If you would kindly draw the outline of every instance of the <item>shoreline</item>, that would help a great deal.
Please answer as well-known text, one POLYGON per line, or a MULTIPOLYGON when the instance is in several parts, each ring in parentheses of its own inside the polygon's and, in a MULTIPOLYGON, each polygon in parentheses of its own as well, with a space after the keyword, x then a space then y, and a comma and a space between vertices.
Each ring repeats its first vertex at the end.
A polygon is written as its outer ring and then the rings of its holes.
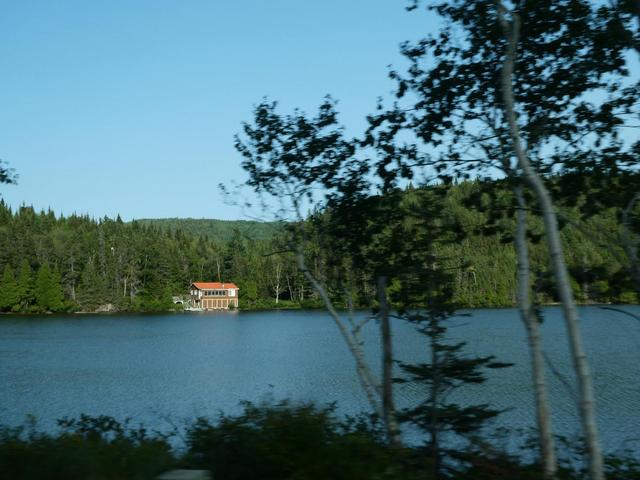
MULTIPOLYGON (((247 312, 269 312, 280 311, 325 310, 323 306, 306 305, 306 306, 264 307, 247 307, 227 310, 191 311, 180 309, 154 310, 117 310, 107 311, 98 309, 95 311, 86 311, 80 310, 76 311, 44 312, 0 312, 0 316, 30 316, 53 315, 102 315, 107 316, 123 314, 159 314, 182 313, 194 313, 247 312)), ((500 305, 498 306, 462 306, 455 311, 479 310, 490 309, 496 310, 511 309, 517 309, 517 305, 508 306, 500 305)), ((640 306, 640 303, 577 303, 577 307, 602 307, 625 306, 640 306)), ((561 302, 550 302, 538 305, 541 307, 556 307, 561 306, 561 302)), ((368 308, 358 308, 353 311, 368 311, 368 308)), ((347 308, 335 308, 339 311, 347 311, 347 308)))

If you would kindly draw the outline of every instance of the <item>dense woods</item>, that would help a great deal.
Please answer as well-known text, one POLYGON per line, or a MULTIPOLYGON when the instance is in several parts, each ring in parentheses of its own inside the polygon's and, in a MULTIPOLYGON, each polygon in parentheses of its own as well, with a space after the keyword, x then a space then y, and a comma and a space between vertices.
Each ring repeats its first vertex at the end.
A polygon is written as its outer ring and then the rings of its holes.
MULTIPOLYGON (((142 311, 165 310, 173 307, 171 296, 184 295, 191 280, 232 281, 240 285, 241 308, 319 306, 317 295, 297 269, 293 255, 284 250, 285 224, 181 219, 124 222, 119 218, 93 219, 87 216, 61 216, 24 206, 14 211, 0 201, 0 308, 3 312, 94 311, 99 308, 142 311)), ((516 297, 516 255, 510 240, 516 226, 507 207, 499 217, 489 207, 490 199, 495 196, 508 206, 511 193, 499 182, 466 181, 452 187, 445 193, 443 218, 463 234, 436 245, 441 260, 453 274, 454 302, 463 307, 514 306, 516 297)), ((584 219, 577 206, 560 208, 564 226, 562 232, 574 289, 581 302, 632 303, 637 301, 624 250, 619 209, 610 208, 584 219)), ((536 300, 544 303, 556 301, 545 248, 539 241, 542 227, 539 217, 533 215, 530 236, 536 241, 530 249, 536 300)), ((338 285, 340 280, 332 277, 331 257, 318 241, 305 252, 317 274, 335 286, 331 293, 338 305, 346 306, 346 300, 338 285)), ((357 307, 370 307, 373 301, 374 280, 354 269, 357 307)), ((329 214, 325 212, 308 219, 309 229, 323 230, 329 214)), ((403 194, 407 202, 421 190, 409 187, 403 194)))
MULTIPOLYGON (((174 231, 136 222, 124 223, 120 218, 95 220, 85 216, 57 217, 52 211, 36 213, 33 208, 24 206, 13 212, 4 203, 0 203, 0 262, 3 273, 0 306, 1 310, 16 312, 122 310, 149 311, 172 308, 172 295, 184 295, 190 282, 202 279, 235 281, 240 283, 246 301, 258 301, 258 290, 253 272, 261 272, 265 277, 269 261, 264 255, 270 248, 268 240, 260 242, 249 238, 236 229, 229 241, 198 235, 185 234, 179 229, 174 231)), ((264 297, 269 296, 268 285, 261 285, 264 297)))

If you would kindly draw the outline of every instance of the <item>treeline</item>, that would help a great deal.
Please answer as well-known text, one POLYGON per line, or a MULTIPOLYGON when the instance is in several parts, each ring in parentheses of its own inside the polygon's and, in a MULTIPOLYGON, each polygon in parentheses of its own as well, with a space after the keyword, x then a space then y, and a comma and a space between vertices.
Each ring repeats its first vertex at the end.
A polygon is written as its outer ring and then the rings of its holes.
MULTIPOLYGON (((240 286, 240 308, 311 307, 320 305, 317 295, 297 269, 293 254, 287 251, 283 225, 260 228, 256 239, 252 231, 234 229, 226 242, 211 237, 205 221, 198 221, 199 228, 186 233, 181 220, 124 223, 120 218, 95 220, 87 216, 58 217, 51 211, 36 212, 32 207, 23 206, 14 211, 0 200, 0 310, 4 312, 38 313, 43 312, 114 310, 153 311, 175 308, 171 296, 184 295, 191 281, 232 281, 240 286), (265 233, 270 229, 276 232, 269 238, 265 233)), ((515 228, 511 213, 496 218, 494 206, 511 194, 498 181, 490 184, 470 180, 448 188, 445 196, 443 218, 458 230, 457 238, 438 245, 439 256, 453 274, 455 303, 464 307, 514 306, 516 295, 516 256, 509 237, 515 228), (488 199, 487 187, 493 192, 493 199, 488 199)), ((583 221, 574 206, 560 209, 565 224, 562 233, 575 292, 581 302, 630 303, 638 302, 626 268, 626 257, 620 245, 618 212, 612 208, 583 221)), ((555 289, 549 273, 546 250, 542 244, 532 242, 531 258, 537 302, 555 302, 555 289)), ((315 247, 312 242, 306 254, 316 276, 331 281, 331 250, 315 247)), ((371 306, 374 287, 362 274, 354 285, 354 297, 360 307, 371 306)), ((542 231, 540 218, 533 216, 530 237, 538 241, 542 231)), ((324 212, 309 220, 310 229, 322 229, 324 212)), ((347 305, 342 291, 336 287, 332 292, 337 304, 347 305)), ((410 188, 403 193, 409 202, 418 190, 410 188)))
POLYGON ((284 286, 289 281, 291 295, 303 300, 305 296, 294 283, 291 272, 267 255, 273 248, 270 241, 252 239, 236 230, 228 242, 216 242, 205 236, 188 235, 179 229, 172 231, 136 222, 126 223, 119 218, 93 219, 87 216, 58 217, 51 211, 36 212, 32 207, 23 206, 14 211, 0 200, 0 269, 3 273, 0 288, 0 309, 5 312, 35 313, 47 311, 113 311, 117 310, 154 311, 174 308, 172 296, 185 294, 191 281, 234 281, 240 285, 245 305, 257 306, 260 299, 270 297, 271 268, 276 270, 275 276, 284 286))
MULTIPOLYGON (((434 264, 450 274, 451 302, 461 308, 514 307, 517 302, 517 257, 513 241, 516 228, 513 193, 505 181, 466 181, 450 186, 409 187, 400 193, 402 200, 370 200, 378 203, 377 209, 396 209, 395 226, 388 225, 388 230, 401 229, 412 231, 415 239, 436 234, 425 227, 406 225, 415 222, 414 206, 430 197, 443 197, 435 201, 442 205, 442 210, 433 213, 439 217, 434 221, 443 234, 434 243, 434 264)), ((624 233, 619 219, 621 214, 619 209, 609 208, 587 216, 583 214, 585 198, 581 198, 568 205, 559 202, 557 208, 571 285, 578 302, 584 304, 607 303, 638 303, 637 291, 629 265, 629 258, 624 249, 624 233)), ((551 304, 559 301, 544 237, 543 221, 535 208, 531 211, 527 236, 530 244, 530 258, 532 298, 535 304, 551 304)), ((352 226, 347 223, 328 235, 328 243, 317 248, 318 256, 314 261, 314 275, 327 285, 334 303, 346 306, 336 285, 344 285, 344 278, 332 278, 332 265, 338 270, 351 261, 347 257, 338 260, 342 265, 335 265, 338 244, 336 238, 353 238, 352 226)), ((376 307, 375 280, 371 271, 354 271, 350 282, 355 289, 350 293, 360 307, 376 307)), ((376 237, 371 248, 380 248, 380 242, 391 243, 388 260, 393 260, 393 249, 411 248, 411 240, 387 231, 372 232, 376 237)), ((328 230, 336 226, 327 212, 315 216, 312 220, 315 237, 321 239, 328 230)), ((399 283, 389 285, 389 292, 392 296, 400 287, 399 283)), ((363 243, 370 240, 361 237, 363 243)))

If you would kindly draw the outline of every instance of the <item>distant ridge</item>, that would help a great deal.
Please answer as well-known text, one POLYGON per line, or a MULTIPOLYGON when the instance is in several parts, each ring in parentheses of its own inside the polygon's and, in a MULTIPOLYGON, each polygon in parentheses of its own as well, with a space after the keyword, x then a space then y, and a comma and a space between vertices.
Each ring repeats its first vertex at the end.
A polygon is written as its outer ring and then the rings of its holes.
POLYGON ((146 226, 152 226, 173 232, 179 229, 187 234, 207 237, 214 241, 227 242, 233 237, 234 232, 238 232, 243 236, 250 239, 259 240, 269 239, 279 232, 283 228, 284 222, 262 222, 250 220, 227 220, 184 218, 160 218, 158 219, 137 219, 133 221, 146 226))

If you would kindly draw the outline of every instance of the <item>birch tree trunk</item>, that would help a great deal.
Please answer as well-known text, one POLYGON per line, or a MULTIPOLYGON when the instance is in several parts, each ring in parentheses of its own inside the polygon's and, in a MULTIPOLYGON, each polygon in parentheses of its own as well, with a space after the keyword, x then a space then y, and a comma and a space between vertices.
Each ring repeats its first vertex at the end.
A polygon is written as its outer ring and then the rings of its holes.
POLYGON ((377 289, 379 304, 379 314, 381 326, 382 348, 382 405, 384 421, 389 439, 394 446, 400 446, 400 437, 399 428, 396 416, 393 395, 393 365, 392 342, 391 329, 389 317, 389 307, 387 299, 387 276, 378 276, 377 281, 377 289))
POLYGON ((294 301, 295 297, 295 291, 294 287, 295 285, 291 280, 289 275, 288 272, 285 276, 288 290, 289 292, 289 297, 291 301, 294 301))
POLYGON ((556 288, 562 304, 562 309, 568 334, 569 344, 578 382, 579 394, 579 407, 589 464, 589 472, 592 480, 604 480, 603 461, 595 415, 595 402, 591 377, 585 352, 583 346, 579 326, 579 321, 563 253, 556 216, 550 195, 525 153, 516 119, 513 90, 511 84, 519 32, 520 18, 513 12, 511 26, 504 17, 506 9, 499 2, 500 17, 507 41, 507 47, 501 75, 502 99, 505 116, 508 123, 514 152, 519 166, 527 183, 532 189, 537 197, 543 218, 547 245, 551 259, 551 264, 555 279, 556 288))
POLYGON ((518 278, 517 293, 517 301, 521 317, 526 328, 531 358, 532 372, 534 391, 534 399, 538 431, 538 440, 545 479, 550 479, 555 477, 557 470, 557 462, 547 394, 541 339, 538 320, 533 313, 530 298, 530 272, 528 244, 526 239, 527 221, 526 204, 524 198, 522 185, 518 185, 514 190, 518 205, 515 243, 518 261, 517 266, 518 278))
POLYGON ((341 334, 356 363, 356 370, 362 387, 374 413, 384 420, 384 414, 378 399, 380 390, 374 379, 373 375, 365 360, 361 347, 351 334, 335 308, 326 291, 311 272, 307 269, 303 252, 298 249, 296 255, 298 267, 320 297, 341 334))
POLYGON ((275 281, 274 289, 275 297, 275 302, 277 306, 279 302, 279 296, 281 292, 280 280, 281 280, 282 265, 279 263, 276 264, 275 281))
POLYGON ((75 281, 76 283, 75 276, 75 271, 74 267, 75 263, 73 259, 73 257, 70 263, 71 269, 71 279, 72 277, 71 286, 71 298, 74 303, 76 300, 76 296, 75 281))

